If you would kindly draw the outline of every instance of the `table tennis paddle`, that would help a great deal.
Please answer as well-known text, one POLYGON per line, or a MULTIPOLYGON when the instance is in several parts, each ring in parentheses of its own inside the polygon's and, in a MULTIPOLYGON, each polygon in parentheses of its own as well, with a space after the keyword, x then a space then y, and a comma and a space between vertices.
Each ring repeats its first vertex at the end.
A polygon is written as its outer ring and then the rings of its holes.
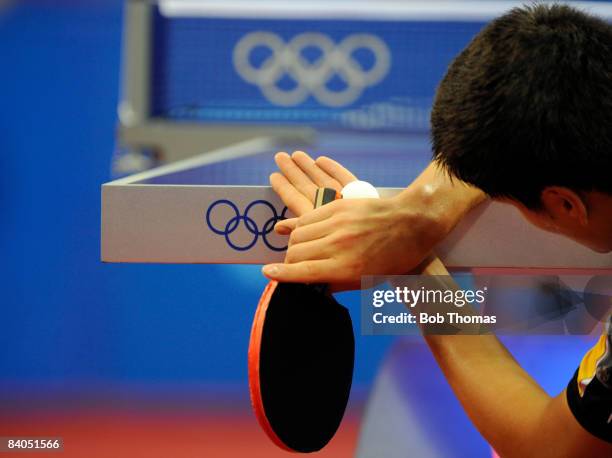
MULTIPOLYGON (((276 445, 288 451, 307 453, 320 450, 332 439, 340 424, 349 398, 354 364, 354 337, 351 319, 348 310, 337 302, 328 291, 326 285, 314 284, 284 283, 270 280, 259 301, 252 326, 248 355, 250 396, 254 411, 263 430, 276 445)), ((319 188, 315 198, 315 208, 335 200, 338 196, 335 190, 327 188, 319 188)))

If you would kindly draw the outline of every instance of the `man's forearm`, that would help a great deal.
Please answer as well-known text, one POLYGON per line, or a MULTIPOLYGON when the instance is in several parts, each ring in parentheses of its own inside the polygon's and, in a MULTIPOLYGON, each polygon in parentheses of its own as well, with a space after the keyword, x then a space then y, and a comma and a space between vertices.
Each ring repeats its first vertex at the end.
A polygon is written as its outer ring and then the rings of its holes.
MULTIPOLYGON (((505 458, 519 457, 523 458, 548 456, 557 458, 572 457, 582 458, 610 454, 611 446, 588 433, 576 421, 567 404, 564 392, 552 399, 517 362, 498 339, 493 334, 475 335, 442 335, 437 325, 422 324, 421 328, 425 339, 451 387, 473 423, 500 455, 505 458)), ((418 268, 424 275, 428 275, 445 290, 458 290, 458 286, 449 275, 443 264, 435 256, 431 256, 418 268)), ((435 307, 448 307, 464 315, 470 315, 475 312, 467 305, 458 309, 452 304, 442 303, 435 307)), ((412 313, 427 312, 428 304, 416 304, 410 308, 412 313)), ((470 333, 479 331, 465 327, 458 332, 470 333)))
POLYGON ((496 337, 492 335, 458 336, 426 335, 425 339, 450 385, 470 418, 479 431, 503 458, 528 458, 532 457, 581 458, 607 456, 612 452, 612 446, 593 436, 583 429, 572 416, 566 401, 565 392, 551 398, 520 366, 496 337))
POLYGON ((486 199, 486 195, 480 190, 465 183, 458 179, 453 179, 433 161, 397 198, 400 203, 413 208, 416 203, 421 206, 420 211, 430 216, 431 220, 439 224, 441 233, 448 233, 463 217, 471 209, 486 199))
MULTIPOLYGON (((421 322, 420 327, 426 341, 445 377, 473 423, 482 434, 503 457, 512 456, 528 457, 532 432, 537 431, 537 426, 550 398, 521 367, 498 339, 492 334, 477 334, 487 330, 479 325, 472 327, 464 324, 460 329, 421 322)), ((432 254, 416 271, 428 276, 426 280, 420 280, 419 285, 432 281, 425 288, 439 288, 444 291, 456 291, 460 289, 439 259, 432 254)), ((451 303, 440 302, 435 304, 414 303, 410 305, 410 312, 418 316, 423 312, 430 313, 435 312, 445 314, 453 311, 467 317, 476 313, 468 304, 458 307, 451 303)), ((391 284, 397 284, 411 280, 396 279, 391 284)))
POLYGON ((489 335, 460 336, 444 335, 426 335, 425 339, 450 385, 475 426, 503 457, 528 457, 532 455, 534 445, 533 436, 537 434, 550 398, 519 365, 495 336, 489 335))

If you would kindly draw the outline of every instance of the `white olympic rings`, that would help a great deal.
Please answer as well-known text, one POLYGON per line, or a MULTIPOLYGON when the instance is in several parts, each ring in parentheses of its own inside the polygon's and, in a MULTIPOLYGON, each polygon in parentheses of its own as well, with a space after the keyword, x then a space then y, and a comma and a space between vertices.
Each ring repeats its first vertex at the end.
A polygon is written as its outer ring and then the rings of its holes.
POLYGON ((258 31, 247 34, 238 41, 233 52, 233 63, 238 74, 246 81, 259 87, 262 93, 271 103, 282 106, 294 106, 300 104, 311 94, 322 105, 333 107, 345 106, 352 103, 360 97, 365 88, 379 83, 387 74, 391 66, 391 54, 384 41, 372 34, 353 34, 346 37, 337 45, 326 34, 311 32, 299 34, 286 43, 278 35, 268 32, 258 31), (368 69, 364 69, 354 57, 354 53, 361 49, 367 50, 374 55, 374 65, 368 69), (260 47, 266 48, 272 53, 256 68, 250 61, 253 50, 260 47), (330 90, 327 85, 334 76, 341 78, 346 86, 341 90, 330 90), (303 52, 307 48, 315 48, 320 51, 320 55, 313 63, 304 57, 303 52), (278 83, 287 75, 295 82, 295 87, 288 89, 279 88, 278 83))

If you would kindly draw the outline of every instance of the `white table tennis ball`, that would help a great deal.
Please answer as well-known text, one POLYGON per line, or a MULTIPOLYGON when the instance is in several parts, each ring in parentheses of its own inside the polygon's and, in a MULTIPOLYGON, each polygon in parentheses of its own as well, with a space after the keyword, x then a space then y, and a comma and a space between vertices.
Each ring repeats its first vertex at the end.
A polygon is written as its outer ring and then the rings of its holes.
POLYGON ((379 195, 375 187, 368 182, 356 180, 347 184, 341 191, 342 197, 346 199, 371 198, 379 198, 379 195))

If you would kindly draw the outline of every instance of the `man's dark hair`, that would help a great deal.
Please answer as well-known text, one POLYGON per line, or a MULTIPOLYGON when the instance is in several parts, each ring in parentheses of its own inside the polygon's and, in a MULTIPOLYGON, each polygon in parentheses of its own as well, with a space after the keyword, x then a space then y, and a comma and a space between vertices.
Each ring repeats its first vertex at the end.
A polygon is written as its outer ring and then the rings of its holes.
POLYGON ((453 61, 438 88, 431 116, 434 159, 441 163, 450 174, 478 187, 492 197, 506 197, 520 202, 533 209, 541 208, 540 195, 545 187, 554 185, 567 187, 576 191, 598 191, 612 195, 612 28, 608 23, 567 6, 555 4, 527 6, 514 9, 487 25, 453 61))

